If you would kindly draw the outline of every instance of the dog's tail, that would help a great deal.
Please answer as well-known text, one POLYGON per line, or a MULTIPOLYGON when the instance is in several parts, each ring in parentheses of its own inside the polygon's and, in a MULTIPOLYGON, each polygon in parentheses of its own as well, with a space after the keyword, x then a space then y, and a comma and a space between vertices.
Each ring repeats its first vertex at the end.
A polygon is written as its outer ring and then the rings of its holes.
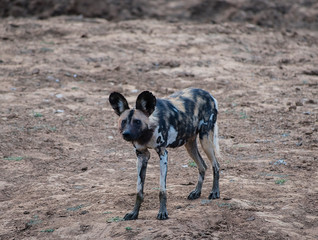
POLYGON ((218 129, 218 125, 216 120, 214 127, 213 136, 213 145, 214 151, 216 155, 216 157, 220 158, 221 156, 219 144, 218 129))
POLYGON ((213 98, 214 106, 216 111, 215 112, 216 120, 213 129, 213 149, 217 158, 221 158, 221 156, 219 144, 218 127, 217 117, 218 113, 218 102, 211 94, 212 100, 213 98))

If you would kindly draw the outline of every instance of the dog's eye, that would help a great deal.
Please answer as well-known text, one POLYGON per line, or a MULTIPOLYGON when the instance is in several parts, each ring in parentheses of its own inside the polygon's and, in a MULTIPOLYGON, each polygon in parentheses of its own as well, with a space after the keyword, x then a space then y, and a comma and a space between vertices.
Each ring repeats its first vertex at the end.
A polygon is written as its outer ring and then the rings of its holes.
POLYGON ((134 119, 134 124, 139 125, 141 125, 141 121, 137 119, 135 121, 134 119))
POLYGON ((127 121, 126 119, 122 120, 121 126, 122 124, 122 126, 126 125, 127 121))

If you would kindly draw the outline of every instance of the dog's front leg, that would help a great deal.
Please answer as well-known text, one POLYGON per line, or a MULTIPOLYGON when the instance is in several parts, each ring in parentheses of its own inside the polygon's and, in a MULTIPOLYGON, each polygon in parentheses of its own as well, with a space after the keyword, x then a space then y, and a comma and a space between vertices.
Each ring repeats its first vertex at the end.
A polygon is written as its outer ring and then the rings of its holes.
POLYGON ((145 179, 147 166, 148 161, 150 157, 150 154, 148 150, 140 151, 136 149, 137 161, 137 171, 138 175, 137 180, 137 191, 136 200, 134 208, 132 212, 126 214, 124 217, 125 220, 133 220, 138 218, 139 210, 144 198, 143 193, 145 179))
POLYGON ((157 216, 157 219, 162 220, 168 219, 168 214, 166 206, 167 199, 166 188, 166 183, 168 158, 168 154, 167 150, 163 149, 165 150, 159 150, 158 152, 160 159, 160 191, 159 195, 160 203, 160 207, 159 212, 157 216))

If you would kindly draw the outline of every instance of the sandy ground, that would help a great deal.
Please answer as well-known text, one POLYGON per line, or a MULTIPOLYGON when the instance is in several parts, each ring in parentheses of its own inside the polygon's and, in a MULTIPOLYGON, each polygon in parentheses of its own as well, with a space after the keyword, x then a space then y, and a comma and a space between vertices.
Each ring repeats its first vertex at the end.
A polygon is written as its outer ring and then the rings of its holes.
POLYGON ((211 239, 318 239, 318 233, 318 57, 318 32, 301 29, 275 30, 244 23, 202 24, 191 22, 176 23, 152 20, 133 20, 114 23, 101 19, 89 19, 78 17, 58 17, 44 20, 28 19, 1 19, 0 27, 0 239, 211 239), (115 90, 124 94, 132 105, 140 90, 151 90, 158 98, 190 86, 198 87, 210 91, 219 101, 220 146, 222 151, 220 185, 221 199, 211 201, 207 199, 212 183, 212 170, 208 171, 201 198, 193 201, 187 200, 188 193, 193 189, 197 179, 197 172, 183 147, 169 151, 169 169, 167 182, 169 219, 165 221, 156 220, 158 208, 159 167, 157 155, 153 152, 148 167, 145 190, 145 199, 137 221, 121 221, 123 216, 133 208, 136 185, 136 161, 132 146, 122 140, 117 131, 117 119, 108 102, 108 94, 115 90))

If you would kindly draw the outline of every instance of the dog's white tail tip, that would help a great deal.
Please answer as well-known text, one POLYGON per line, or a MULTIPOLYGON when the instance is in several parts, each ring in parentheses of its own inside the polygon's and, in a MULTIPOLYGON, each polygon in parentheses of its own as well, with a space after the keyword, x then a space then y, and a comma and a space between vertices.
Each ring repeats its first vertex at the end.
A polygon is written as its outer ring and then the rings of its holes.
POLYGON ((213 141, 214 149, 216 156, 220 158, 221 156, 219 144, 218 129, 218 125, 216 121, 214 128, 213 135, 213 141))

